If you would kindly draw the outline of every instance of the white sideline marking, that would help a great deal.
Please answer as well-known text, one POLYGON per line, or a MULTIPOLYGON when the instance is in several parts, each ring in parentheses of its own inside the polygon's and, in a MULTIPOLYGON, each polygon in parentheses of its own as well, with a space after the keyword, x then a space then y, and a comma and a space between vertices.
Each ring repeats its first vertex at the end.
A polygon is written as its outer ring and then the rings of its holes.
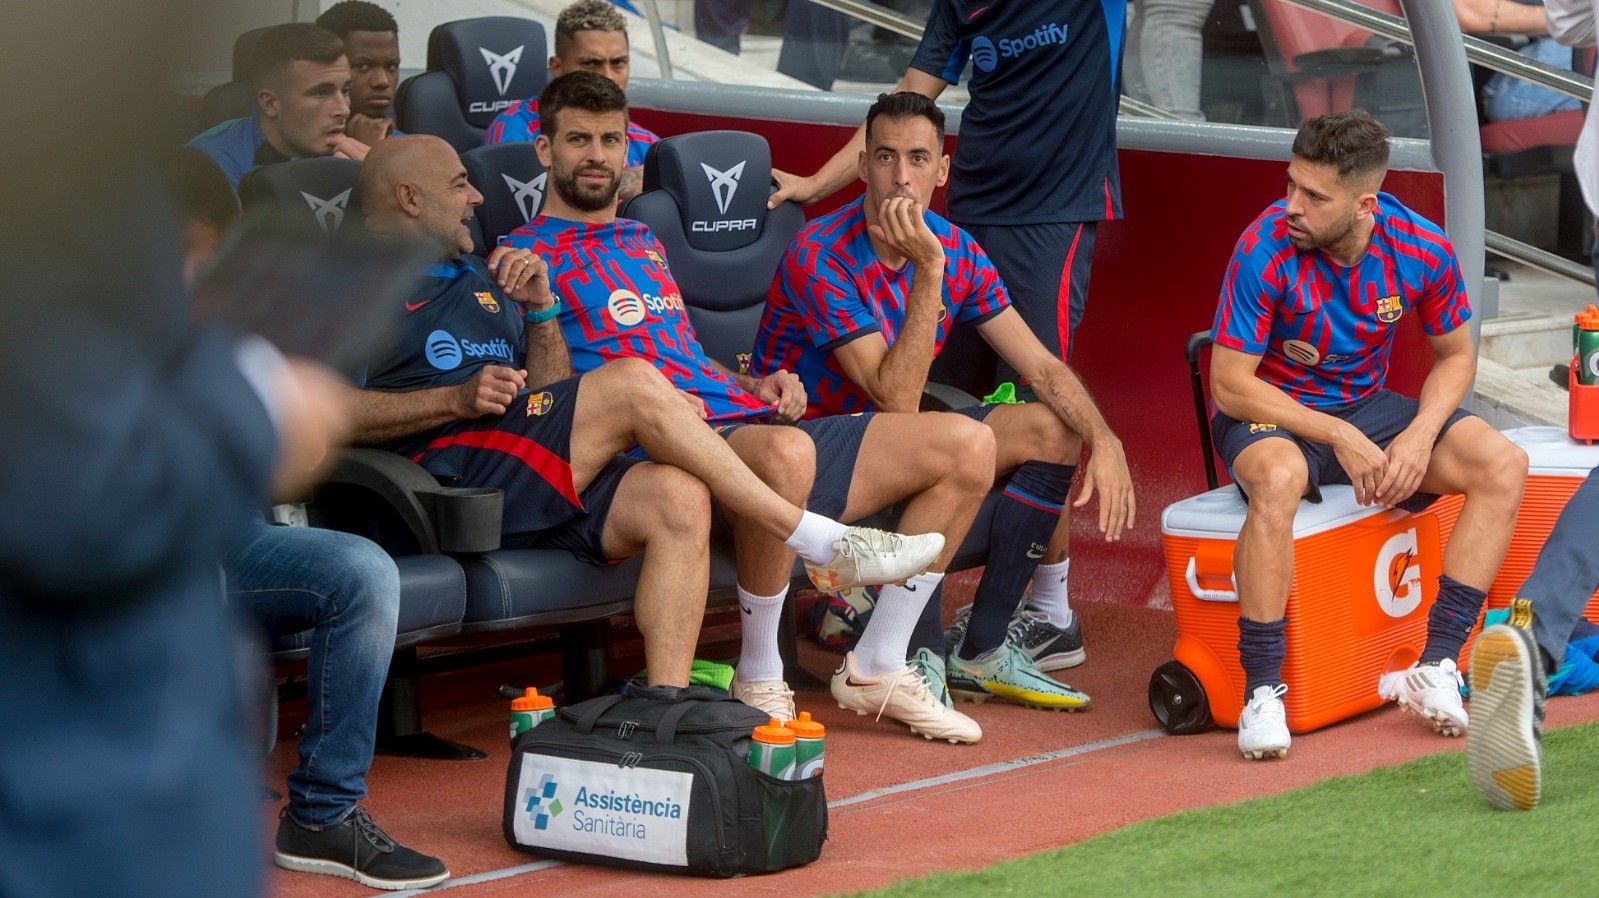
MULTIPOLYGON (((1100 750, 1113 748, 1167 736, 1162 729, 1150 729, 1076 746, 975 767, 862 792, 829 802, 830 810, 867 802, 880 798, 985 777, 1078 756, 1100 750)), ((432 888, 391 892, 374 892, 373 896, 384 895, 398 897, 427 895, 456 887, 487 882, 566 865, 564 861, 548 860, 494 870, 447 880, 432 888)))

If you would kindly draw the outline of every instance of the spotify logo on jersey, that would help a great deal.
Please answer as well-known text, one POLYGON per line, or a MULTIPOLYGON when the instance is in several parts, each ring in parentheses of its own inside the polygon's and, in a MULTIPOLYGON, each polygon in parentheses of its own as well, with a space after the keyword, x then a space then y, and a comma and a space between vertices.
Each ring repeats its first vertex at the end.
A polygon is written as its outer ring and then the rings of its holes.
POLYGON ((1312 366, 1321 361, 1321 355, 1316 346, 1304 341, 1292 339, 1284 342, 1282 349, 1285 356, 1303 365, 1312 366))
POLYGON ((621 327, 632 327, 642 322, 645 316, 645 305, 638 295, 628 290, 618 289, 611 294, 607 304, 609 313, 614 322, 621 327))

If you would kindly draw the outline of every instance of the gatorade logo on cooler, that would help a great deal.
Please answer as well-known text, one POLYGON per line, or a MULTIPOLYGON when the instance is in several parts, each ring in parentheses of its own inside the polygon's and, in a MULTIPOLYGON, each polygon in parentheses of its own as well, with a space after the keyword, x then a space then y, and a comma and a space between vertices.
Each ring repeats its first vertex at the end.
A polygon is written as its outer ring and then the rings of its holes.
POLYGON ((1419 548, 1416 528, 1412 527, 1388 538, 1377 554, 1373 570, 1373 583, 1376 599, 1383 612, 1391 617, 1401 618, 1415 611, 1422 601, 1422 582, 1420 562, 1417 558, 1419 548))

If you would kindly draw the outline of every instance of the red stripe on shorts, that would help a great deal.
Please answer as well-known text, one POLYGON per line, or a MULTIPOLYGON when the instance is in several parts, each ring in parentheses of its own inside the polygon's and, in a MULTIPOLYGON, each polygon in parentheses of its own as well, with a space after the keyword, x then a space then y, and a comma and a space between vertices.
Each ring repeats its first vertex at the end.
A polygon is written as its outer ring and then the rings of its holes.
POLYGON ((413 457, 413 461, 419 461, 428 452, 456 446, 497 451, 511 456, 522 462, 553 488, 574 507, 583 508, 574 485, 570 463, 533 440, 507 432, 494 430, 464 431, 440 437, 428 445, 424 450, 413 457))
POLYGON ((1068 358, 1071 334, 1070 329, 1070 309, 1073 263, 1084 225, 1079 222, 1062 269, 1057 294, 1057 331, 1060 358, 1064 361, 1068 358))

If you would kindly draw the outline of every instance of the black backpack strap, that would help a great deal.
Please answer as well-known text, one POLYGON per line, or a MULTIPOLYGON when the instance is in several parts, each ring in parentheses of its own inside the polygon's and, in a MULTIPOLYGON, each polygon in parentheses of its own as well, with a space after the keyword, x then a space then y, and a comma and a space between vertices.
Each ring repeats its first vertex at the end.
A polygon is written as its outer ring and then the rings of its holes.
POLYGON ((699 705, 701 700, 692 698, 681 700, 666 710, 656 725, 656 741, 661 744, 674 744, 676 737, 676 729, 689 710, 699 705))
POLYGON ((607 695, 589 701, 584 709, 582 716, 576 721, 576 732, 584 734, 592 733, 600 717, 620 702, 624 696, 618 695, 607 695))

